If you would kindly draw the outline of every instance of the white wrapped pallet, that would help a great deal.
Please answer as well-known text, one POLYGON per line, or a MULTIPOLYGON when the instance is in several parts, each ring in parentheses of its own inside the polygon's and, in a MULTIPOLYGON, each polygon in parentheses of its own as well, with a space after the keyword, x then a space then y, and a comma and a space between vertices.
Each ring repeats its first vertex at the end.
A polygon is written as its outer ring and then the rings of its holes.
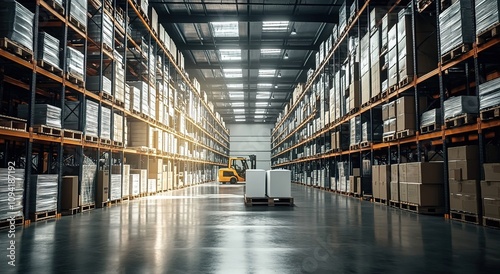
POLYGON ((152 194, 156 193, 157 184, 156 179, 148 179, 148 183, 147 188, 148 188, 147 192, 148 194, 152 194))
POLYGON ((0 221, 5 220, 11 217, 23 217, 23 207, 24 185, 24 170, 22 169, 9 170, 8 168, 0 168, 0 221), (11 198, 9 193, 14 193, 14 198, 11 198))
POLYGON ((113 24, 111 18, 105 13, 98 13, 93 15, 90 21, 88 32, 88 36, 98 44, 101 44, 101 36, 102 38, 102 43, 108 47, 109 48, 113 48, 113 24), (102 25, 100 24, 102 20, 102 25))
POLYGON ((85 28, 87 27, 87 0, 70 0, 70 5, 69 12, 70 18, 74 19, 81 25, 85 28))
POLYGON ((102 91, 102 92, 107 94, 112 95, 112 92, 113 88, 111 80, 104 76, 100 77, 101 76, 87 76, 86 85, 86 89, 95 93, 98 94, 102 91))
POLYGON ((100 138, 110 140, 111 138, 111 109, 104 107, 101 106, 100 121, 100 138))
POLYGON ((79 51, 70 47, 67 47, 66 57, 67 63, 65 70, 65 71, 73 76, 78 78, 82 80, 83 82, 84 74, 84 54, 79 51))
POLYGON ((25 47, 30 51, 33 51, 33 36, 34 14, 28 9, 16 1, 2 1, 0 4, 0 37, 5 37, 25 47))
POLYGON ((271 197, 290 198, 291 196, 291 170, 277 169, 275 170, 270 170, 266 171, 267 185, 267 196, 271 197))
POLYGON ((500 1, 496 0, 476 0, 475 3, 476 27, 476 35, 479 35, 486 31, 500 22, 500 17, 499 13, 500 7, 500 1))
POLYGON ((30 210, 32 213, 36 213, 48 211, 57 211, 58 182, 58 175, 50 174, 40 174, 38 175, 31 175, 30 196, 30 210))
POLYGON ((462 114, 478 114, 478 101, 476 96, 458 96, 456 97, 452 97, 444 101, 444 116, 445 120, 447 120, 462 114))
POLYGON ((130 100, 131 104, 130 110, 137 113, 140 113, 141 109, 141 90, 136 87, 132 85, 130 85, 130 91, 129 89, 130 95, 130 100))
POLYGON ((80 192, 81 194, 81 205, 84 206, 92 204, 95 204, 95 180, 97 172, 97 164, 93 163, 91 159, 86 156, 84 160, 84 164, 82 167, 82 180, 80 192))
POLYGON ((472 44, 475 39, 472 27, 473 27, 472 8, 472 1, 466 0, 458 0, 439 15, 440 29, 441 53, 445 54, 459 46, 465 44, 472 44))
POLYGON ((488 81, 484 83, 479 85, 479 100, 480 110, 483 110, 500 105, 500 78, 496 78, 496 79, 488 81))
POLYGON ((59 51, 60 44, 59 40, 45 32, 39 32, 38 51, 38 60, 41 60, 46 63, 57 68, 60 68, 59 51))
POLYGON ((129 189, 129 195, 132 196, 138 196, 140 193, 140 174, 130 174, 129 177, 129 184, 130 182, 129 189))
POLYGON ((115 113, 113 113, 113 136, 112 140, 118 142, 123 142, 123 116, 119 114, 115 113))
POLYGON ((87 99, 86 101, 86 105, 84 129, 84 133, 87 135, 94 136, 98 137, 98 123, 99 107, 98 103, 95 102, 87 99))
POLYGON ((121 199, 122 183, 122 175, 120 174, 111 174, 110 189, 110 201, 113 201, 121 199))
POLYGON ((130 194, 130 165, 123 165, 123 170, 122 179, 123 177, 122 186, 122 197, 124 198, 129 196, 130 194))

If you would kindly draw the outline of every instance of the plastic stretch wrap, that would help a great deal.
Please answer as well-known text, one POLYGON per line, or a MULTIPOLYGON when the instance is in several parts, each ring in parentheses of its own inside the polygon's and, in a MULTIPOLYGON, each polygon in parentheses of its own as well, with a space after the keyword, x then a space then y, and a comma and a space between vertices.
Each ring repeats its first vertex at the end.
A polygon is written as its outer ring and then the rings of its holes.
POLYGON ((69 0, 70 2, 70 7, 69 11, 70 17, 74 18, 76 20, 82 25, 85 27, 87 26, 87 0, 69 0))
POLYGON ((86 104, 85 121, 84 133, 87 135, 96 136, 97 138, 98 134, 98 123, 99 107, 98 103, 94 102, 90 100, 86 100, 86 104))
POLYGON ((135 196, 139 195, 140 193, 140 174, 130 174, 129 179, 130 184, 129 187, 129 191, 130 195, 135 196))
POLYGON ((122 192, 122 196, 125 197, 129 196, 130 194, 130 165, 123 165, 123 171, 122 192))
POLYGON ((113 113, 113 131, 112 140, 115 141, 119 142, 123 142, 123 116, 119 114, 115 113, 113 113))
POLYGON ((97 170, 97 165, 89 158, 85 156, 84 160, 84 164, 82 167, 82 172, 81 195, 81 205, 86 206, 84 205, 95 204, 95 188, 94 186, 96 178, 97 170))
POLYGON ((444 110, 445 120, 465 113, 474 114, 478 114, 478 102, 476 96, 458 96, 456 97, 452 97, 445 101, 444 102, 444 110))
POLYGON ((385 121, 384 120, 383 127, 384 131, 383 136, 386 136, 394 134, 396 131, 396 118, 391 118, 393 119, 389 119, 385 121))
MULTIPOLYGON (((61 128, 61 108, 54 106, 46 104, 35 104, 33 118, 34 116, 34 125, 45 125, 51 127, 57 128, 61 128)), ((29 105, 23 104, 18 106, 18 116, 24 119, 28 119, 29 114, 29 105)))
POLYGON ((344 1, 342 5, 339 10, 339 34, 342 34, 347 25, 348 21, 348 17, 350 12, 350 4, 352 3, 346 3, 349 1, 344 1))
POLYGON ((75 76, 79 77, 83 79, 84 71, 84 55, 80 52, 77 50, 70 47, 67 47, 66 57, 67 61, 66 72, 73 74, 75 76))
POLYGON ((124 90, 124 101, 125 109, 131 111, 132 109, 132 100, 130 86, 127 84, 126 83, 124 90))
POLYGON ((17 168, 14 170, 9 171, 7 168, 0 168, 0 220, 5 220, 11 217, 23 216, 23 207, 24 185, 24 169, 17 168), (9 192, 14 194, 13 198, 9 198, 9 192))
POLYGON ((111 174, 110 189, 110 200, 112 201, 117 200, 121 198, 121 183, 122 185, 121 178, 122 178, 121 174, 111 174))
POLYGON ((43 61, 51 65, 60 68, 59 51, 59 40, 44 32, 39 32, 38 51, 38 59, 43 61))
POLYGON ((57 210, 58 181, 58 175, 48 174, 43 174, 39 175, 31 175, 31 182, 30 191, 31 195, 30 200, 30 208, 31 212, 36 212, 53 211, 57 210))
POLYGON ((149 116, 154 119, 156 119, 156 89, 152 87, 149 87, 150 90, 149 95, 149 116))
POLYGON ((156 193, 157 185, 156 179, 148 179, 148 193, 156 193))
POLYGON ((110 95, 112 94, 112 84, 110 80, 107 77, 103 76, 102 77, 96 76, 87 76, 86 85, 87 90, 92 91, 95 93, 99 93, 101 91, 110 95), (100 88, 99 89, 99 85, 102 78, 102 87, 100 88))
POLYGON ((355 145, 360 143, 361 141, 361 131, 360 133, 361 127, 361 117, 359 116, 355 116, 357 117, 351 118, 350 123, 350 145, 355 145))
POLYGON ((102 42, 111 48, 113 48, 113 42, 112 38, 113 32, 113 25, 111 20, 105 12, 103 17, 98 13, 92 17, 91 22, 89 25, 88 33, 89 37, 93 39, 97 44, 101 44, 101 19, 103 23, 102 32, 102 42))
POLYGON ((500 78, 498 78, 484 83, 479 86, 479 100, 480 110, 482 110, 495 106, 500 105, 500 78))
POLYGON ((140 112, 141 106, 141 90, 136 87, 132 85, 130 85, 130 93, 132 105, 131 110, 138 112, 140 112))
POLYGON ((34 14, 26 8, 20 4, 15 1, 9 0, 5 0, 0 2, 0 37, 5 37, 15 42, 16 42, 30 50, 33 51, 33 30, 34 14))
POLYGON ((472 11, 472 4, 470 0, 459 0, 453 4, 439 15, 440 29, 441 52, 444 54, 463 44, 470 44, 474 42, 473 23, 473 19, 471 15, 472 11))
POLYGON ((476 34, 478 35, 487 30, 491 27, 499 23, 500 21, 499 8, 500 10, 500 0, 476 0, 475 3, 476 27, 476 34))
POLYGON ((98 137, 105 139, 111 139, 111 109, 105 107, 101 107, 101 112, 100 131, 100 136, 98 137))
POLYGON ((424 112, 421 117, 421 127, 423 127, 435 124, 437 129, 441 124, 441 109, 439 108, 435 109, 434 109, 424 112))
MULTIPOLYGON (((140 81, 132 81, 127 83, 132 87, 133 86, 137 88, 140 92, 139 102, 140 110, 141 113, 146 115, 149 116, 149 95, 148 97, 149 92, 149 88, 147 83, 140 81)), ((134 110, 135 108, 135 103, 137 99, 136 100, 135 95, 133 99, 134 101, 134 110)))

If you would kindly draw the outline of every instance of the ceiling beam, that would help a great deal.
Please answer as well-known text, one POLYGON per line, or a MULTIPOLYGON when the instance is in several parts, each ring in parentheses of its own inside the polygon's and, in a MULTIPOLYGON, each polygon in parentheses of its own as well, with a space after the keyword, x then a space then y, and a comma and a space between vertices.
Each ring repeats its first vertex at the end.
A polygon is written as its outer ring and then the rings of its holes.
MULTIPOLYGON (((216 103, 228 103, 226 104, 235 103, 240 103, 242 102, 247 103, 264 102, 268 102, 272 104, 280 104, 289 102, 290 101, 284 98, 276 99, 261 99, 241 100, 237 100, 233 101, 226 99, 215 99, 211 98, 210 101, 211 102, 215 104, 216 103)), ((265 106, 262 108, 271 108, 274 106, 265 106)))
MULTIPOLYGON (((175 4, 183 4, 200 5, 202 4, 207 6, 212 5, 228 5, 251 6, 289 6, 292 4, 282 1, 276 0, 272 2, 268 1, 269 2, 256 2, 236 3, 233 1, 222 1, 206 2, 192 1, 184 0, 183 2, 173 1, 161 1, 150 0, 148 3, 151 5, 175 4)), ((295 6, 310 7, 340 7, 340 4, 316 3, 310 3, 304 2, 306 3, 296 3, 295 6)))
MULTIPOLYGON (((263 82, 267 82, 272 81, 274 86, 274 84, 283 84, 285 85, 290 84, 290 85, 297 84, 295 77, 286 77, 278 78, 274 77, 266 78, 262 78, 256 79, 259 77, 257 77, 250 79, 249 79, 245 77, 243 78, 208 78, 203 81, 204 86, 205 85, 220 84, 229 84, 238 84, 242 83, 245 84, 249 84, 249 82, 253 83, 257 83, 261 81, 263 82)), ((273 91, 280 88, 271 88, 273 91)))
POLYGON ((280 49, 284 50, 307 51, 319 51, 319 45, 286 45, 275 43, 265 43, 267 42, 259 43, 250 43, 252 44, 244 43, 223 43, 217 42, 216 46, 212 43, 200 44, 181 44, 176 48, 181 51, 190 50, 207 50, 230 49, 252 50, 269 49, 280 49))
POLYGON ((192 70, 199 69, 213 69, 220 70, 222 67, 228 69, 234 68, 249 69, 274 69, 283 71, 286 70, 307 70, 309 67, 303 67, 301 63, 296 63, 295 65, 289 64, 283 65, 277 64, 277 61, 261 61, 258 63, 253 63, 248 65, 246 61, 238 62, 229 62, 221 64, 219 63, 197 63, 195 64, 190 62, 185 64, 185 69, 187 70, 194 69, 192 70))
POLYGON ((199 23, 222 22, 236 21, 241 22, 252 22, 275 21, 307 22, 311 22, 338 23, 338 18, 336 21, 334 16, 323 14, 310 14, 298 15, 282 14, 272 13, 274 14, 260 15, 237 15, 231 14, 207 15, 207 16, 196 14, 197 15, 173 14, 165 16, 161 16, 159 19, 159 23, 163 24, 176 23, 199 23))

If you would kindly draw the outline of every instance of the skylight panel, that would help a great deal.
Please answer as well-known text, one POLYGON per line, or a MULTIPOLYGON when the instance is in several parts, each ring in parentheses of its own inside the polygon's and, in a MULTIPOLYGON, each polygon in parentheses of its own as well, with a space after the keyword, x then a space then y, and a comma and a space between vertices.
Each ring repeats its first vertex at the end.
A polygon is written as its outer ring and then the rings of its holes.
POLYGON ((257 86, 259 88, 263 88, 263 89, 267 88, 271 88, 272 86, 272 84, 270 83, 258 83, 257 86))
POLYGON ((237 78, 242 77, 242 70, 240 69, 223 69, 224 76, 227 78, 237 78))
POLYGON ((233 109, 234 113, 245 113, 245 109, 233 109))
POLYGON ((257 114, 265 114, 266 110, 264 109, 256 109, 255 112, 257 114))
POLYGON ((255 105, 258 106, 268 106, 268 103, 266 102, 256 102, 255 105))
POLYGON ((258 76, 261 77, 274 77, 274 76, 276 72, 276 70, 274 69, 260 69, 259 72, 258 76))
POLYGON ((224 61, 230 61, 241 60, 241 50, 239 49, 220 49, 219 51, 221 60, 224 61))
POLYGON ((260 54, 261 52, 261 57, 270 58, 274 58, 272 57, 278 58, 281 54, 281 49, 261 49, 260 54))
POLYGON ((210 23, 212 27, 214 34, 213 32, 214 37, 239 37, 239 33, 238 22, 236 21, 232 22, 212 22, 210 23))
POLYGON ((232 89, 243 89, 243 85, 242 83, 240 84, 227 84, 227 88, 232 89))
POLYGON ((265 32, 284 32, 288 31, 289 21, 264 21, 262 24, 262 30, 265 32))

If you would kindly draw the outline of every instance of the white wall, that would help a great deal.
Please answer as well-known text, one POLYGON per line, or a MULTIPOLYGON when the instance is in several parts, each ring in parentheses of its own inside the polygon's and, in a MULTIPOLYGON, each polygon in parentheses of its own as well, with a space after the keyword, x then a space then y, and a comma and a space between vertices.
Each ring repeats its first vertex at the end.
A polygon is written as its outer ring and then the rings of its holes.
POLYGON ((241 156, 248 157, 248 155, 255 154, 257 158, 257 168, 266 170, 271 169, 271 131, 274 125, 270 124, 229 124, 228 128, 230 132, 230 156, 241 156))

